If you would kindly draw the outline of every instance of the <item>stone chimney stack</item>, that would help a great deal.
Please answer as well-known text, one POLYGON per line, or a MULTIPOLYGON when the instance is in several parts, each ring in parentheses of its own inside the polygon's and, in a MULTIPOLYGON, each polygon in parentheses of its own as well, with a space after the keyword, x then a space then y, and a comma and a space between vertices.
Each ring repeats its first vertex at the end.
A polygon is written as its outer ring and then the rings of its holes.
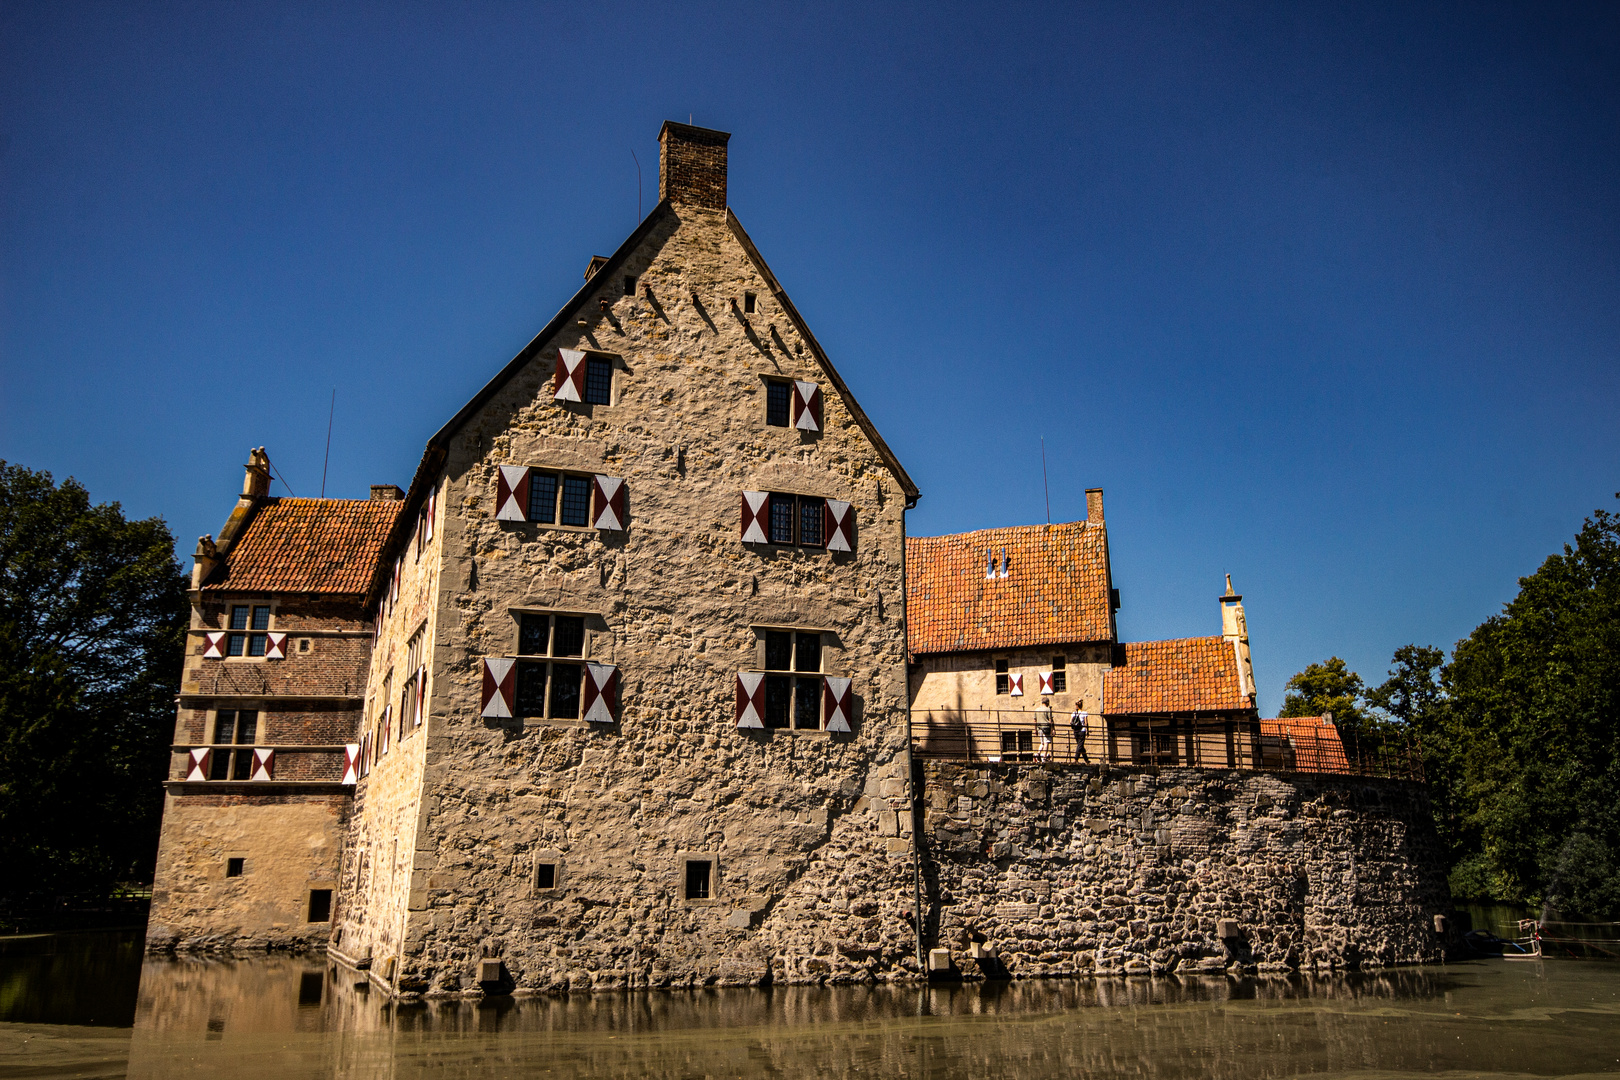
POLYGON ((727 147, 729 133, 666 121, 660 132, 660 197, 673 203, 723 211, 727 205, 727 147))
POLYGON ((1103 496, 1103 490, 1099 488, 1086 489, 1087 523, 1100 524, 1104 523, 1103 496))
POLYGON ((263 498, 268 496, 271 480, 269 458, 263 446, 250 450, 250 458, 247 464, 242 496, 251 499, 263 498))
POLYGON ((1241 595, 1234 592, 1230 574, 1226 574, 1226 592, 1220 596, 1223 638, 1233 645, 1238 664, 1241 692, 1251 697, 1255 694, 1255 688, 1245 614, 1241 595))

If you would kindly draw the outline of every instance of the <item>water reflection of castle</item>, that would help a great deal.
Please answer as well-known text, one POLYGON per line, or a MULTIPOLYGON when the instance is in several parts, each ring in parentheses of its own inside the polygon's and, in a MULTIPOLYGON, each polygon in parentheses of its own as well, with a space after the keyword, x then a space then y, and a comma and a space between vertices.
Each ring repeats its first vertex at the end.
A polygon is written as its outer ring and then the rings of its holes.
POLYGON ((1085 521, 907 540, 903 515, 919 494, 726 204, 726 133, 670 123, 662 129, 661 202, 611 257, 592 259, 583 289, 430 441, 408 490, 378 485, 369 500, 271 498, 269 456, 254 450, 240 500, 218 537, 201 541, 149 940, 151 948, 319 947, 390 995, 1021 975, 1200 972, 1398 963, 1440 956, 1445 902, 1420 787, 1396 781, 1355 780, 1331 723, 1279 725, 1258 718, 1241 595, 1222 595, 1220 636, 1120 644, 1101 490, 1088 491, 1085 521))

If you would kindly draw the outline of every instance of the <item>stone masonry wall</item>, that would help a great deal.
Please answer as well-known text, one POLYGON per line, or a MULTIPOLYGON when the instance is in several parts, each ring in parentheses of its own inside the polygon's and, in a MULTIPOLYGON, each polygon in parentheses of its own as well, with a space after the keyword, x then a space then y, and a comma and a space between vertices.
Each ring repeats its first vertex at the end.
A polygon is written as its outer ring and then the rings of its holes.
POLYGON ((372 953, 374 975, 397 960, 400 992, 478 992, 479 960, 498 957, 516 989, 892 976, 915 961, 910 843, 903 834, 907 699, 902 615, 903 491, 718 211, 678 205, 623 267, 642 284, 634 297, 606 277, 580 315, 453 437, 445 468, 443 552, 433 624, 432 676, 419 809, 412 815, 403 771, 395 779, 379 764, 357 795, 356 860, 372 860, 343 915, 343 954, 372 953), (483 657, 514 654, 519 610, 587 613, 590 656, 620 667, 623 703, 617 724, 480 718, 483 657), (852 735, 786 730, 738 731, 733 714, 736 672, 760 667, 760 626, 821 630, 826 672, 851 676, 856 700, 852 735), (618 533, 495 520, 496 466, 505 463, 623 476, 629 499, 628 530, 618 533), (743 490, 800 492, 851 501, 857 518, 854 552, 741 544, 738 519, 743 490), (590 348, 615 356, 613 405, 559 404, 551 396, 556 348, 590 348), (766 425, 766 378, 814 379, 825 397, 821 432, 766 425), (715 864, 712 896, 686 900, 682 866, 693 857, 715 864), (390 847, 388 885, 377 843, 415 843, 408 888, 390 847), (556 888, 536 888, 536 863, 557 866, 556 888), (400 784, 381 813, 378 788, 400 784), (743 312, 744 291, 756 293, 756 312, 743 312))
POLYGON ((1446 944, 1432 920, 1451 907, 1439 845, 1422 785, 1360 778, 1191 770, 1132 772, 1093 766, 970 766, 929 760, 921 771, 927 874, 935 938, 966 977, 1194 973, 1364 967, 1439 960, 1446 944), (1217 920, 1236 919, 1238 936, 1219 938, 1217 920), (975 942, 998 955, 973 959, 975 942))

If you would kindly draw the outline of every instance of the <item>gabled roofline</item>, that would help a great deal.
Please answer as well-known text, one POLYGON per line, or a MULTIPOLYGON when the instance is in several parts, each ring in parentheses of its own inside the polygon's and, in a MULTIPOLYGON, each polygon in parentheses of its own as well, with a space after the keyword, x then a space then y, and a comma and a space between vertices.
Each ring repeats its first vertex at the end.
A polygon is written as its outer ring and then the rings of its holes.
POLYGON ((815 358, 837 390, 862 430, 873 444, 901 485, 906 497, 906 509, 913 508, 922 494, 864 411, 787 295, 730 207, 726 211, 727 225, 769 286, 774 296, 798 332, 809 344, 815 358))

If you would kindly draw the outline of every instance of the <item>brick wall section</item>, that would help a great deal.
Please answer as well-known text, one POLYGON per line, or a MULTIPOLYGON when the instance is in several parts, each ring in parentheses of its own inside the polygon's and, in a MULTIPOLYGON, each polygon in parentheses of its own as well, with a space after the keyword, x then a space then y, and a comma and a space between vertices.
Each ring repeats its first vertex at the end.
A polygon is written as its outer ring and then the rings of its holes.
POLYGON ((1191 770, 1132 772, 1080 766, 965 766, 930 761, 921 770, 931 934, 968 977, 1195 973, 1370 967, 1440 960, 1448 941, 1434 932, 1433 915, 1449 913, 1450 900, 1425 788, 1405 782, 1191 770), (1000 954, 984 965, 969 956, 975 935, 1000 954), (1226 941, 1216 935, 1219 919, 1237 919, 1240 936, 1226 941))
POLYGON ((660 136, 660 198, 676 203, 724 211, 727 204, 727 145, 730 134, 666 121, 660 136))

